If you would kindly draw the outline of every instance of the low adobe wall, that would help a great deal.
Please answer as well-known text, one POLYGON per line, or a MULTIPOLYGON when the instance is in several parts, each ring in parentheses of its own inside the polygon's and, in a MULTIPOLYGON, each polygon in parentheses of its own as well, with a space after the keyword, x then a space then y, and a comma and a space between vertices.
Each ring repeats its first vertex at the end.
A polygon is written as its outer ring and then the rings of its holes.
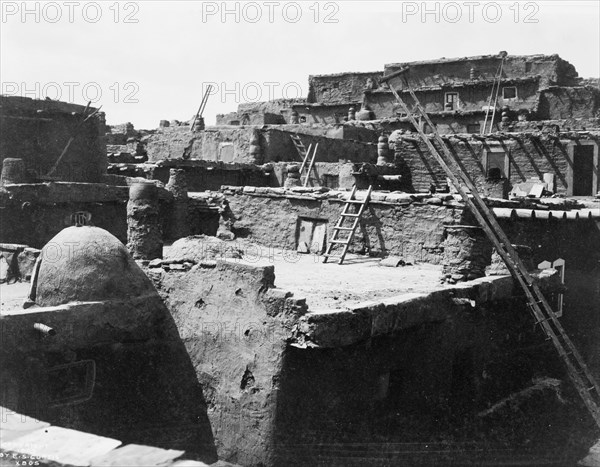
POLYGON ((0 351, 0 376, 3 389, 0 406, 59 426, 119 439, 124 442, 187 450, 206 462, 214 462, 216 458, 213 437, 207 417, 202 391, 171 317, 157 294, 153 292, 133 299, 81 302, 52 307, 31 308, 0 317, 2 336, 0 351), (91 381, 92 388, 89 398, 70 399, 73 385, 83 392, 81 387, 84 380, 91 381), (34 323, 41 323, 53 329, 55 334, 45 336, 34 329, 34 323), (85 364, 87 373, 81 373, 85 364))
POLYGON ((162 269, 151 269, 149 273, 170 311, 192 363, 199 382, 202 386, 219 458, 244 465, 272 465, 275 430, 275 412, 278 399, 284 351, 298 316, 306 312, 305 300, 293 298, 291 293, 274 288, 274 266, 244 265, 232 260, 219 260, 200 264, 188 272, 166 271, 162 269))
MULTIPOLYGON (((409 260, 440 264, 443 257, 444 225, 461 224, 463 215, 463 206, 450 195, 431 196, 424 194, 407 194, 375 192, 363 218, 364 228, 357 229, 352 246, 352 251, 403 256, 409 260)), ((254 242, 275 247, 296 250, 296 238, 300 219, 315 220, 327 223, 327 239, 330 235, 330 230, 338 220, 348 193, 307 188, 294 188, 287 190, 280 188, 240 187, 223 187, 223 192, 230 204, 232 211, 242 218, 235 223, 238 235, 250 237, 254 242)))
MULTIPOLYGON (((187 126, 162 128, 145 138, 146 147, 149 161, 154 162, 166 159, 195 159, 209 161, 218 161, 227 163, 262 164, 270 162, 301 162, 301 159, 290 137, 291 134, 298 133, 306 147, 320 143, 316 161, 322 162, 339 162, 340 160, 356 162, 374 162, 377 158, 377 144, 350 139, 344 139, 344 132, 339 130, 332 133, 335 137, 327 136, 333 128, 325 126, 315 128, 305 125, 278 125, 276 126, 234 126, 210 127, 203 131, 192 133, 187 126)), ((371 138, 371 135, 367 136, 357 131, 346 135, 362 139, 371 138)))

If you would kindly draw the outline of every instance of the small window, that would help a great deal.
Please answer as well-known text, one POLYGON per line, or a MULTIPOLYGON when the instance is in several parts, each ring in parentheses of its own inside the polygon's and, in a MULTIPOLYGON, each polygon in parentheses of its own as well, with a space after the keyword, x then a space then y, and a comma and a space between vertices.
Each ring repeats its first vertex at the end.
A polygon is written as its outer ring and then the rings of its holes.
POLYGON ((458 93, 454 92, 447 92, 449 93, 445 93, 445 106, 444 110, 457 110, 459 107, 459 97, 458 93))
POLYGON ((491 148, 490 150, 486 150, 484 154, 484 166, 487 178, 497 179, 504 178, 509 178, 509 160, 505 151, 500 148, 491 148))
POLYGON ((525 64, 525 71, 526 73, 531 72, 532 68, 532 62, 528 61, 526 61, 525 64))
POLYGON ((467 124, 467 133, 474 134, 479 134, 481 130, 481 126, 479 123, 476 123, 472 124, 467 124))
POLYGON ((516 87, 503 87, 502 91, 503 93, 503 99, 516 99, 517 97, 517 91, 516 87))

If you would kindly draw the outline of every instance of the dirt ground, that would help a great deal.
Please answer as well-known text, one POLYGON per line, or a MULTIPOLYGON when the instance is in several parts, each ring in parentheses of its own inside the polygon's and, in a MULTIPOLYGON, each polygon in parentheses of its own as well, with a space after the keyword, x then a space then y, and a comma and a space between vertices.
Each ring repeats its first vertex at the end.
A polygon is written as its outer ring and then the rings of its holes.
POLYGON ((22 309, 22 303, 26 300, 30 287, 30 282, 17 282, 9 285, 5 283, 0 285, 0 314, 5 314, 17 312, 22 309))

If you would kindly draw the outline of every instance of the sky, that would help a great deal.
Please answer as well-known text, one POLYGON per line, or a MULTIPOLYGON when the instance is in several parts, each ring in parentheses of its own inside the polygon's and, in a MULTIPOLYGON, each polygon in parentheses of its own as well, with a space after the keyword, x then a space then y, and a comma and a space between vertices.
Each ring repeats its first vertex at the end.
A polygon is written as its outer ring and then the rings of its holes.
POLYGON ((85 1, 27 2, 2 0, 0 30, 0 78, 2 94, 55 99, 82 104, 91 100, 96 108, 101 104, 108 124, 131 122, 139 129, 157 128, 160 120, 188 120, 196 113, 208 83, 214 84, 204 112, 207 125, 215 124, 215 114, 235 111, 239 103, 307 96, 309 75, 356 71, 381 71, 386 63, 492 54, 505 50, 509 55, 558 54, 573 64, 582 77, 600 77, 600 1, 590 1, 311 1, 244 1, 240 2, 202 1, 85 1))

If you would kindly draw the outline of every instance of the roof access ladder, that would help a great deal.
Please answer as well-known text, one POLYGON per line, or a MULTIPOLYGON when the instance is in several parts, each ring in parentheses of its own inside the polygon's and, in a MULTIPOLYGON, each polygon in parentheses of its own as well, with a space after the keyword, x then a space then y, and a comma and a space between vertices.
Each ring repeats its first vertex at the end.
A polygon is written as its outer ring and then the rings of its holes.
POLYGON ((511 273, 523 290, 536 323, 544 332, 555 348, 566 367, 569 376, 583 401, 596 423, 600 428, 600 387, 573 343, 566 333, 562 325, 538 286, 528 272, 505 233, 500 226, 494 214, 484 202, 457 155, 451 151, 422 106, 410 85, 406 76, 409 68, 405 67, 385 77, 381 81, 386 82, 397 101, 418 133, 420 138, 443 169, 468 207, 473 213, 482 228, 506 264, 511 273), (403 90, 407 90, 414 102, 414 106, 411 110, 390 82, 393 80, 402 80, 403 90), (432 129, 431 136, 426 136, 418 122, 417 117, 421 117, 432 129))
POLYGON ((363 214, 370 200, 372 189, 370 185, 364 200, 357 200, 355 196, 357 189, 355 184, 349 196, 345 201, 344 207, 336 224, 333 228, 333 233, 328 245, 324 258, 323 263, 326 263, 331 257, 339 258, 338 264, 342 265, 363 214), (333 249, 338 245, 342 247, 341 254, 334 254, 333 249), (349 232, 345 239, 338 236, 343 232, 349 232), (344 225, 344 221, 350 219, 350 226, 344 225), (358 207, 358 210, 351 212, 353 206, 358 207))
POLYGON ((307 187, 308 184, 311 178, 311 173, 313 170, 317 152, 319 143, 317 143, 314 148, 311 155, 312 144, 309 145, 308 150, 304 145, 298 134, 291 134, 290 137, 303 161, 300 168, 300 176, 303 187, 307 187))

